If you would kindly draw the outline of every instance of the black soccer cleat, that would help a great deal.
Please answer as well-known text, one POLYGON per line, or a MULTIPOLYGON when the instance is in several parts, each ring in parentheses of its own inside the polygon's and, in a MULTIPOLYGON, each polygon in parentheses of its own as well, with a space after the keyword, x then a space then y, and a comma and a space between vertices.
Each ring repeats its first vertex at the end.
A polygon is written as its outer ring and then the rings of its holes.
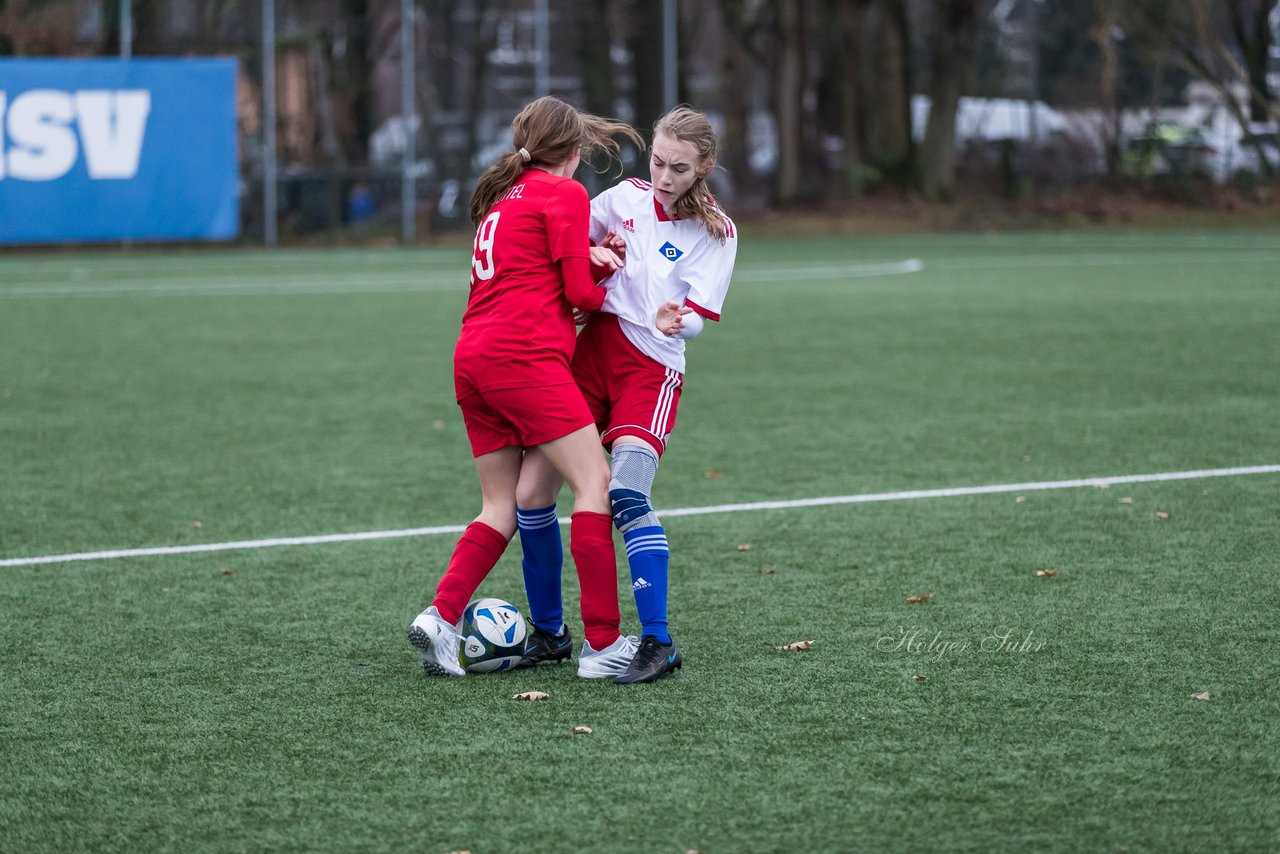
POLYGON ((558 636, 535 626, 527 640, 523 656, 511 669, 530 668, 544 662, 557 662, 569 659, 572 655, 573 643, 572 636, 566 625, 558 636))
POLYGON ((653 682, 680 669, 683 662, 681 654, 673 639, 669 644, 660 643, 655 636, 645 635, 641 640, 638 651, 624 673, 614 679, 614 683, 622 685, 653 682))

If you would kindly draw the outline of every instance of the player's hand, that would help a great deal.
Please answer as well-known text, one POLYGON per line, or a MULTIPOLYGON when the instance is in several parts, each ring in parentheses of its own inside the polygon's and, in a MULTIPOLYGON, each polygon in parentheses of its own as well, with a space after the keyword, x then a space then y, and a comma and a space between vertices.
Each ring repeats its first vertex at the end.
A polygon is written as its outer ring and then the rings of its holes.
POLYGON ((589 247, 590 264, 595 268, 607 270, 609 276, 624 265, 624 259, 612 249, 603 245, 589 247))
POLYGON ((625 261, 627 247, 625 242, 615 231, 611 229, 600 242, 599 246, 609 249, 619 258, 619 266, 623 265, 625 261))
POLYGON ((655 327, 667 336, 675 336, 683 330, 683 317, 693 311, 690 307, 681 305, 673 301, 667 301, 659 308, 655 320, 655 327))
POLYGON ((573 310, 573 319, 575 326, 581 327, 587 323, 593 313, 574 307, 573 310))

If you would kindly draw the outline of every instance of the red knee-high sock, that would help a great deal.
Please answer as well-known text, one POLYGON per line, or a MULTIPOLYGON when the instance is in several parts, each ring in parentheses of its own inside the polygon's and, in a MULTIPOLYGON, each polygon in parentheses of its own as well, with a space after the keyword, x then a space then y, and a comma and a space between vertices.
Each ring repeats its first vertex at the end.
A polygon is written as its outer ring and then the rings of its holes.
POLYGON ((431 604, 436 607, 441 617, 452 624, 457 622, 471 597, 502 555, 508 543, 508 539, 491 527, 478 520, 468 525, 456 546, 448 568, 438 584, 435 597, 431 604))
POLYGON ((607 514, 580 510, 571 515, 570 548, 576 568, 581 592, 581 611, 585 635, 593 649, 600 650, 612 645, 619 636, 620 615, 618 597, 616 556, 612 536, 612 518, 607 514))

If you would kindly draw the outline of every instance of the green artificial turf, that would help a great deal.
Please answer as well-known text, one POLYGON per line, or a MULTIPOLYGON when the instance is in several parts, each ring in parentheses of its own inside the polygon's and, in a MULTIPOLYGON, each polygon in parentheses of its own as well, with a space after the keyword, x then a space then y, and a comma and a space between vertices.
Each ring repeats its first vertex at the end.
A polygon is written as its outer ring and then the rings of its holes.
MULTIPOLYGON (((684 671, 655 685, 626 688, 578 680, 572 665, 451 681, 423 677, 403 629, 428 600, 457 534, 0 566, 0 850, 731 852, 864 851, 1252 851, 1280 849, 1279 473, 670 516, 672 629, 687 657, 684 671), (513 702, 525 690, 548 692, 544 702, 513 702)), ((1280 235, 1259 231, 786 240, 745 236, 723 321, 693 343, 677 429, 657 482, 660 509, 1280 464, 1280 235), (913 258, 916 272, 887 272, 913 258)), ((160 251, 17 255, 0 260, 0 559, 466 524, 479 505, 448 364, 465 296, 466 249, 322 252, 160 251)), ((524 605, 517 547, 480 589, 524 605)), ((624 560, 619 563, 625 629, 636 630, 624 560)), ((567 572, 567 614, 576 633, 576 580, 567 572)))

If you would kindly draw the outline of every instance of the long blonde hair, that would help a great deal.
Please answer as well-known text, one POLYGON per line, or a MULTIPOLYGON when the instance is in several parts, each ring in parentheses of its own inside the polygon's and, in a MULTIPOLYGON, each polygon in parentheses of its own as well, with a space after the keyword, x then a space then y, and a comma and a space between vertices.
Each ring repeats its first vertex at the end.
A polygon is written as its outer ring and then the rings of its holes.
POLYGON ((662 115, 654 124, 654 135, 663 134, 674 140, 691 144, 698 153, 698 162, 695 167, 695 180, 688 190, 675 203, 675 214, 682 219, 696 219, 701 222, 711 236, 724 243, 727 233, 726 218, 709 191, 706 177, 716 168, 717 138, 706 116, 689 106, 682 104, 662 115))
POLYGON ((585 160, 603 151, 611 161, 621 162, 619 143, 613 136, 620 135, 630 138, 641 151, 645 146, 642 136, 628 124, 582 112, 568 103, 552 96, 544 96, 530 103, 516 116, 511 125, 514 150, 505 154, 481 175, 471 199, 470 211, 473 224, 478 226, 489 210, 513 185, 526 168, 533 166, 555 166, 567 161, 577 150, 585 160))

